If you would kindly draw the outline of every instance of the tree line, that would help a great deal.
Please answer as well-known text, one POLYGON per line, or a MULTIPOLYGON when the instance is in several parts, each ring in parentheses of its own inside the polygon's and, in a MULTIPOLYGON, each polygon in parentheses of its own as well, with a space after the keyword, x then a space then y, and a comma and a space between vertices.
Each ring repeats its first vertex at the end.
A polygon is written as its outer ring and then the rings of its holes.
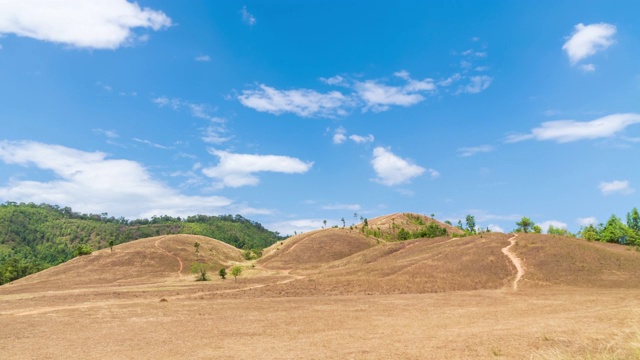
POLYGON ((75 212, 70 208, 55 205, 7 202, 0 205, 0 284, 6 283, 66 261, 78 255, 134 240, 153 236, 175 234, 187 234, 208 236, 257 254, 263 249, 285 238, 278 233, 267 230, 259 223, 245 218, 240 215, 195 215, 184 218, 167 216, 155 216, 150 219, 130 219, 110 217, 107 213, 97 214, 87 214, 75 212))

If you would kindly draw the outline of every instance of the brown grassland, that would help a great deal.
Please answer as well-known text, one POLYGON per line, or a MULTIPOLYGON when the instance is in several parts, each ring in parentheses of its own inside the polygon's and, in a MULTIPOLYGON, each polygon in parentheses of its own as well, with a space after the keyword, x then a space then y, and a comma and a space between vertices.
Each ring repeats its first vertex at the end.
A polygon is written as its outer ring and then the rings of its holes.
POLYGON ((457 238, 416 239, 402 242, 385 242, 347 228, 320 230, 292 237, 265 249, 262 259, 245 262, 241 251, 211 238, 186 235, 171 235, 139 240, 95 252, 0 287, 0 359, 110 358, 119 359, 219 358, 224 359, 470 359, 482 358, 545 359, 640 359, 640 252, 628 247, 556 236, 521 234, 517 236, 496 233, 457 238), (189 270, 193 262, 211 264, 210 281, 196 282, 189 270), (242 265, 244 270, 235 282, 229 274, 227 281, 218 277, 218 268, 242 265), (194 247, 196 241, 201 244, 197 254, 194 247))

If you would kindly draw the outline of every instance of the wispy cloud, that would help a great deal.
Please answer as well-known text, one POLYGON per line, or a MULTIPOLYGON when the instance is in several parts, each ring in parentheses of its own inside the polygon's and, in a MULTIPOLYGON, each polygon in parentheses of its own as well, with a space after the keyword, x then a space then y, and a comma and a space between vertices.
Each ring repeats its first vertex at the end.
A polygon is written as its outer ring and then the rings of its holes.
POLYGON ((540 141, 555 141, 559 143, 564 143, 582 140, 592 139, 607 138, 612 137, 621 132, 631 125, 640 123, 640 114, 632 113, 625 113, 621 114, 614 114, 606 116, 590 121, 583 122, 572 120, 561 120, 545 122, 541 123, 540 127, 535 128, 528 134, 514 134, 507 137, 506 142, 511 143, 532 139, 540 141))
POLYGON ((458 156, 465 157, 469 157, 475 155, 479 153, 485 153, 494 151, 495 149, 493 146, 489 145, 480 145, 482 146, 470 147, 465 147, 457 149, 458 155, 458 156))
POLYGON ((445 88, 456 82, 468 80, 467 84, 460 87, 455 94, 465 93, 476 94, 485 90, 491 85, 493 79, 487 75, 478 75, 466 77, 457 73, 436 83, 435 79, 425 78, 420 80, 412 78, 407 70, 402 70, 394 73, 392 78, 360 80, 355 80, 339 75, 328 78, 320 78, 320 81, 328 85, 342 87, 341 91, 320 92, 312 89, 303 89, 281 90, 262 84, 253 89, 244 90, 237 98, 245 106, 261 112, 266 112, 278 115, 285 113, 292 113, 302 117, 320 117, 333 118, 347 115, 352 108, 358 108, 363 112, 371 111, 380 112, 390 110, 393 106, 410 107, 425 101, 428 96, 437 94, 438 86, 445 88))
POLYGON ((616 26, 605 23, 601 23, 586 25, 580 23, 575 26, 574 31, 562 48, 567 54, 572 65, 574 65, 582 60, 595 54, 600 51, 604 50, 614 43, 613 37, 617 31, 616 26))
POLYGON ((213 185, 218 188, 230 187, 235 188, 245 186, 256 186, 260 181, 256 174, 262 172, 273 172, 289 174, 302 174, 307 172, 313 166, 313 162, 305 162, 299 159, 287 156, 269 155, 241 154, 233 153, 225 151, 210 149, 210 153, 219 158, 219 163, 215 166, 202 169, 203 174, 218 181, 213 185))
POLYGON ((173 149, 173 147, 161 145, 161 144, 154 143, 148 140, 137 138, 133 138, 134 141, 143 144, 148 145, 148 146, 160 149, 167 150, 173 149))
POLYGON ((195 57, 195 61, 202 62, 210 62, 211 60, 210 56, 208 55, 203 55, 195 57))
POLYGON ((635 189, 632 188, 628 180, 616 180, 609 182, 604 182, 604 181, 599 184, 599 188, 602 194, 606 196, 607 195, 615 194, 616 193, 624 195, 629 195, 635 192, 635 189))
POLYGON ((245 106, 261 112, 265 112, 277 115, 285 113, 292 113, 302 117, 331 117, 343 116, 347 114, 346 108, 350 106, 351 100, 338 91, 333 91, 326 93, 322 93, 308 89, 280 90, 261 84, 256 89, 242 91, 242 94, 238 96, 239 101, 245 106))
POLYGON ((124 0, 107 0, 97 1, 71 0, 45 1, 37 0, 0 1, 0 34, 12 34, 44 41, 65 44, 79 48, 102 49, 114 49, 137 42, 147 41, 148 34, 136 36, 134 29, 139 28, 148 28, 156 31, 171 26, 171 19, 162 12, 148 8, 141 8, 137 3, 124 0))
POLYGON ((256 20, 255 16, 248 12, 246 6, 243 6, 240 12, 242 17, 242 21, 246 24, 250 26, 251 26, 255 25, 256 21, 256 20))

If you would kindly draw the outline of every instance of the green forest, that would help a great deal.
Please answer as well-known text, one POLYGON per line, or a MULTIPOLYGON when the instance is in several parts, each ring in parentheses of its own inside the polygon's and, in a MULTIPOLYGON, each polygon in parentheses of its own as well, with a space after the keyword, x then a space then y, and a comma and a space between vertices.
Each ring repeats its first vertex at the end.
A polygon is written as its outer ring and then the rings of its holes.
POLYGON ((59 264, 87 251, 96 250, 138 239, 167 234, 187 234, 208 236, 230 244, 240 249, 253 250, 258 253, 263 249, 285 238, 278 233, 267 230, 259 223, 247 219, 239 215, 222 215, 218 216, 196 215, 185 218, 164 216, 133 220, 111 217, 107 213, 97 214, 81 214, 68 207, 60 207, 56 205, 7 202, 0 205, 0 285, 59 264))

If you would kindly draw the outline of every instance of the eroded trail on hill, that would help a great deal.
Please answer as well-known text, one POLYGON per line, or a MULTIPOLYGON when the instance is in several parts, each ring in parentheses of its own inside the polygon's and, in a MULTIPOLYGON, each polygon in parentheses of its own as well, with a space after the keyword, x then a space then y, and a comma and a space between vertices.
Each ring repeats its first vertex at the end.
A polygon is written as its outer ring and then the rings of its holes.
POLYGON ((517 234, 509 239, 510 245, 501 249, 504 254, 512 261, 517 270, 516 278, 514 280, 512 286, 514 290, 517 290, 519 281, 525 272, 521 259, 514 253, 509 249, 515 245, 516 241, 517 234))
POLYGON ((163 236, 155 242, 155 247, 157 248, 166 254, 178 260, 179 264, 179 268, 177 272, 178 276, 181 277, 182 277, 182 273, 181 272, 183 269, 183 263, 181 259, 179 257, 160 247, 159 244, 165 237, 163 236))

